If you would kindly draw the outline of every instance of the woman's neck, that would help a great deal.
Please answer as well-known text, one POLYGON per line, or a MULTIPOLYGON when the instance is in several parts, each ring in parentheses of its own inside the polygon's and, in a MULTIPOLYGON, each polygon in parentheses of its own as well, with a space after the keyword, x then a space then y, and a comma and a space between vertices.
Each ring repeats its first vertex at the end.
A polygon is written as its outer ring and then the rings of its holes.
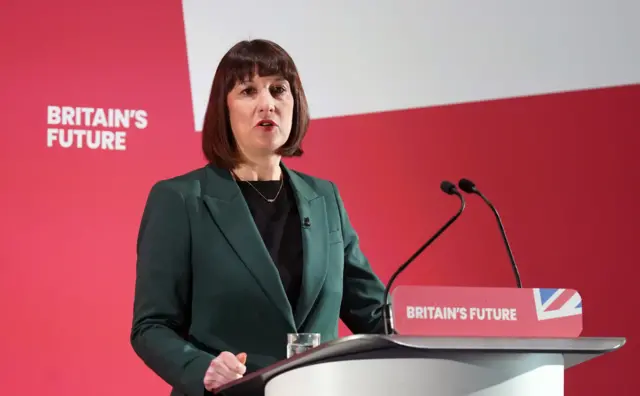
POLYGON ((280 157, 273 157, 259 161, 246 161, 240 164, 235 168, 233 169, 233 173, 239 178, 244 181, 279 180, 282 175, 282 171, 280 167, 280 157))

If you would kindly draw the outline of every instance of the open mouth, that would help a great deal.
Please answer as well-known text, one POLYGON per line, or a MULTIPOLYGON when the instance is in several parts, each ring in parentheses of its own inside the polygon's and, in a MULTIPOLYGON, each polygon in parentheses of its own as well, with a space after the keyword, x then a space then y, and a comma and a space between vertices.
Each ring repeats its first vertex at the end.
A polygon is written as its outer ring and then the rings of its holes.
POLYGON ((258 122, 257 126, 266 127, 274 127, 278 125, 274 122, 269 120, 263 120, 259 122, 258 122))

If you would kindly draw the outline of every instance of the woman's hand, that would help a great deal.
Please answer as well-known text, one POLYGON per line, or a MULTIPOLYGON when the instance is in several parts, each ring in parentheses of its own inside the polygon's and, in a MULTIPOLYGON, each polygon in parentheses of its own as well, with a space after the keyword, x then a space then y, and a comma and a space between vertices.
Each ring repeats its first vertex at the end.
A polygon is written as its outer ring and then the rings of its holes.
POLYGON ((216 389, 227 383, 242 377, 246 371, 245 362, 246 364, 247 354, 243 352, 237 355, 225 351, 219 354, 216 358, 212 360, 204 376, 204 385, 206 390, 211 391, 216 389))

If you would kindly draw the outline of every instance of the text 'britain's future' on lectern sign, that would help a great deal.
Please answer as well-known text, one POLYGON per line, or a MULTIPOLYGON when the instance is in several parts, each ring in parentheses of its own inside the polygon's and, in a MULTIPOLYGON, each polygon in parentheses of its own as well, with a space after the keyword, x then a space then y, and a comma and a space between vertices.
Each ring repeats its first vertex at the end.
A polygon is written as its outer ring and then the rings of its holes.
POLYGON ((578 337, 582 331, 582 299, 578 292, 570 289, 534 288, 526 289, 520 288, 454 287, 442 286, 398 286, 393 291, 391 296, 393 327, 400 335, 429 336, 512 337, 578 337))

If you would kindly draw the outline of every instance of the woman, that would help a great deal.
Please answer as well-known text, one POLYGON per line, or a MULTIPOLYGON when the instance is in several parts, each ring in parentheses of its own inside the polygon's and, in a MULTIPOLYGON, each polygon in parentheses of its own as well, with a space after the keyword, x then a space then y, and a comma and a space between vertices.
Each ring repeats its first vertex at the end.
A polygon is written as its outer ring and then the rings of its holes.
POLYGON ((255 40, 239 42, 223 57, 215 75, 202 133, 202 146, 209 165, 183 175, 156 183, 151 189, 142 218, 137 245, 137 270, 131 343, 138 356, 156 373, 173 387, 173 395, 199 396, 249 372, 262 368, 286 357, 286 333, 319 332, 324 342, 337 338, 339 318, 355 333, 377 333, 383 331, 381 308, 384 286, 376 276, 360 249, 357 235, 350 222, 334 183, 288 169, 282 162, 282 158, 302 155, 301 145, 309 122, 306 98, 293 60, 281 47, 271 41, 255 40))

